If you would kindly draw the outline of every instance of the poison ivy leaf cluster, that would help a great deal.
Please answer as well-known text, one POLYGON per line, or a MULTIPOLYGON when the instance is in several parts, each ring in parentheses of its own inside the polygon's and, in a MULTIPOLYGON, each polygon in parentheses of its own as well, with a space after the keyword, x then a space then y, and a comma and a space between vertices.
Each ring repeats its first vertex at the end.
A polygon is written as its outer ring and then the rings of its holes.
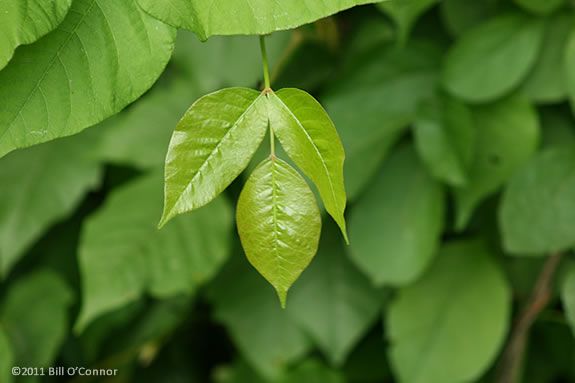
POLYGON ((570 0, 503 0, 273 1, 5 0, 0 9, 0 383, 30 382, 11 374, 12 366, 77 366, 118 368, 121 382, 310 383, 419 383, 508 382, 544 383, 575 380, 575 157, 575 8, 570 0), (267 53, 262 61, 260 38, 266 39, 267 53))

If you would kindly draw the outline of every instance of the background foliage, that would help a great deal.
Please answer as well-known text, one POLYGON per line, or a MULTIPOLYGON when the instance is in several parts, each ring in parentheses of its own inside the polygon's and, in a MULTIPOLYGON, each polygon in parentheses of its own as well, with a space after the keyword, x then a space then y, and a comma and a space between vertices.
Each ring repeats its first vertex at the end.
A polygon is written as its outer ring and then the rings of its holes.
MULTIPOLYGON (((142 8, 172 25, 194 29, 198 35, 268 32, 307 22, 326 13, 325 9, 310 10, 308 19, 278 21, 278 25, 215 22, 207 30, 203 13, 196 19, 161 14, 163 1, 59 0, 47 11, 39 0, 29 2, 38 24, 18 29, 21 18, 1 17, 0 50, 0 154, 90 129, 80 134, 9 153, 0 160, 0 382, 108 382, 325 383, 575 382, 575 180, 575 3, 567 0, 400 0, 360 6, 294 30, 274 33, 268 38, 274 88, 299 87, 317 96, 332 117, 346 149, 345 167, 350 245, 346 247, 335 224, 324 220, 319 253, 290 292, 286 310, 280 308, 273 290, 246 262, 234 226, 234 208, 244 179, 236 182, 218 200, 192 214, 181 216, 160 232, 156 228, 162 209, 162 169, 171 131, 190 104, 202 95, 226 86, 261 87, 261 68, 257 37, 211 37, 203 44, 190 32, 175 29, 149 16, 142 8), (119 368, 120 376, 106 379, 12 378, 11 366, 78 366, 119 368)), ((263 149, 250 164, 250 171, 268 154, 263 149)))

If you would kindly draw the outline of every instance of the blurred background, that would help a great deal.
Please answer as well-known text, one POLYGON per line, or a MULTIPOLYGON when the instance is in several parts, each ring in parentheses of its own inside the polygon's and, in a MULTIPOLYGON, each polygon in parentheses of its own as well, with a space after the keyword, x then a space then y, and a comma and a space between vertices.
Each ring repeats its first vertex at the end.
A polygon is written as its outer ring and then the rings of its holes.
MULTIPOLYGON (((560 303, 561 285, 568 284, 574 258, 564 251, 560 260, 541 250, 528 255, 504 250, 499 219, 502 192, 513 175, 542 151, 574 144, 575 122, 569 100, 575 96, 575 19, 574 3, 560 0, 443 0, 412 0, 359 7, 295 30, 275 33, 267 38, 273 88, 302 87, 318 98, 332 117, 346 149, 347 216, 352 244, 345 246, 329 217, 325 214, 319 254, 289 293, 286 311, 281 309, 273 290, 245 259, 234 226, 235 203, 246 177, 240 177, 217 201, 156 231, 163 203, 163 164, 172 130, 187 108, 200 96, 224 87, 261 87, 261 60, 257 37, 213 37, 203 44, 190 32, 179 31, 175 53, 165 72, 151 90, 119 114, 75 136, 11 153, 0 160, 0 383, 21 382, 263 383, 504 382, 510 369, 523 382, 575 382, 575 339, 569 325, 569 307, 575 306, 575 287, 564 290, 564 302, 560 303), (69 376, 13 377, 11 367, 73 366, 118 370, 116 377, 69 376), (545 279, 544 269, 554 277, 545 279)), ((270 153, 264 144, 249 169, 270 153)))

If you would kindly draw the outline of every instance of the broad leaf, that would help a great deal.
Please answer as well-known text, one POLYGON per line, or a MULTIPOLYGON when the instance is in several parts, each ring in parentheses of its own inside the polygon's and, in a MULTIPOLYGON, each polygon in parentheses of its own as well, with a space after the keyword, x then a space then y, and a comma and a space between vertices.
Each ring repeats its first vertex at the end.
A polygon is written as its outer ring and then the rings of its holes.
POLYGON ((454 98, 441 94, 438 98, 423 104, 419 111, 414 125, 415 139, 418 152, 433 175, 437 178, 451 185, 463 185, 467 182, 470 165, 473 158, 475 133, 472 114, 468 107, 454 98))
POLYGON ((0 326, 0 379, 2 382, 11 383, 13 378, 13 373, 12 375, 11 369, 14 365, 13 357, 11 348, 12 348, 7 335, 3 326, 0 326))
POLYGON ((312 264, 291 292, 289 305, 287 311, 302 328, 307 332, 333 365, 341 365, 355 345, 373 323, 378 316, 383 299, 382 294, 372 287, 367 278, 363 276, 347 258, 343 244, 339 239, 334 226, 328 225, 324 231, 317 256, 312 264))
POLYGON ((328 115, 319 103, 311 96, 304 91, 291 88, 268 94, 269 101, 268 114, 271 128, 277 136, 283 148, 296 165, 314 182, 318 189, 327 211, 335 220, 347 241, 347 233, 344 215, 346 204, 346 197, 343 174, 343 168, 345 153, 335 127, 328 115))
POLYGON ((100 167, 93 153, 88 148, 94 141, 92 135, 82 135, 13 153, 0 160, 0 223, 0 274, 6 275, 14 264, 48 227, 69 215, 75 208, 89 190, 97 186, 100 179, 100 167))
POLYGON ((390 356, 393 368, 400 381, 415 383, 454 383, 474 381, 491 365, 506 337, 511 307, 511 295, 503 274, 482 245, 471 242, 460 242, 446 246, 431 269, 415 284, 401 290, 387 312, 387 331, 391 343, 390 356))
POLYGON ((511 97, 492 104, 474 108, 473 110, 476 135, 474 155, 469 174, 469 181, 466 186, 459 187, 454 190, 457 208, 456 225, 458 229, 463 229, 467 224, 477 204, 485 198, 498 190, 510 176, 530 158, 538 146, 540 132, 538 118, 534 108, 522 98, 516 97, 511 97))
POLYGON ((302 357, 309 351, 311 344, 303 332, 293 322, 287 312, 279 307, 270 287, 255 273, 248 266, 246 262, 235 254, 213 283, 209 292, 211 300, 214 306, 214 316, 220 323, 224 324, 232 339, 242 355, 268 382, 280 377, 290 364, 302 357))
POLYGON ((0 156, 18 148, 29 146, 76 133, 116 113, 143 94, 159 76, 169 59, 174 45, 175 30, 149 16, 139 9, 134 0, 75 0, 65 19, 57 29, 35 43, 18 49, 13 59, 0 73, 0 99, 3 103, 0 112, 0 156))
POLYGON ((62 343, 66 339, 68 328, 68 311, 72 302, 72 292, 59 276, 51 271, 43 270, 29 275, 12 284, 5 297, 0 310, 0 321, 11 343, 15 366, 22 366, 47 367, 51 365, 62 343))
POLYGON ((379 0, 329 0, 318 2, 310 2, 303 0, 283 0, 282 2, 265 0, 256 0, 249 3, 238 2, 234 0, 137 0, 141 7, 148 13, 170 25, 180 28, 188 29, 196 33, 202 41, 213 35, 265 35, 279 30, 292 29, 304 24, 310 23, 356 5, 371 3, 379 0))
POLYGON ((304 179, 286 163, 278 158, 272 157, 259 165, 247 181, 239 197, 237 209, 237 228, 247 257, 250 262, 276 290, 282 306, 285 306, 288 290, 312 260, 317 250, 321 228, 321 216, 314 196, 304 179))
POLYGON ((444 213, 444 196, 441 185, 429 175, 411 147, 403 147, 392 155, 385 163, 374 183, 366 192, 363 198, 357 203, 350 219, 350 233, 351 241, 350 252, 352 259, 360 268, 377 285, 390 284, 396 286, 406 285, 418 278, 430 263, 438 248, 443 225, 444 213))
POLYGON ((565 0, 514 0, 514 2, 526 10, 538 14, 545 15, 550 14, 556 11, 560 8, 565 4, 565 0))
POLYGON ((567 319, 571 327, 574 337, 575 335, 575 267, 571 266, 567 273, 562 285, 561 292, 562 303, 566 313, 567 319))
POLYGON ((436 46, 422 41, 414 41, 403 49, 395 49, 380 43, 374 45, 361 55, 363 59, 359 61, 342 74, 343 78, 331 86, 323 95, 322 101, 338 129, 345 149, 346 157, 344 175, 348 197, 351 201, 356 198, 370 181, 390 148, 414 119, 419 102, 433 95, 437 77, 437 66, 441 58, 436 46))
POLYGON ((72 0, 6 0, 2 2, 2 12, 0 12, 0 70, 7 64, 12 57, 15 49, 20 45, 32 43, 58 26, 63 20, 71 5, 72 0))
POLYGON ((511 180, 505 192, 500 212, 501 227, 506 250, 513 253, 531 253, 538 254, 555 252, 568 249, 575 246, 575 233, 572 229, 575 225, 575 145, 567 145, 566 146, 549 149, 532 160, 519 172, 511 180))
POLYGON ((83 286, 83 306, 76 327, 80 331, 95 318, 136 300, 147 291, 159 298, 192 293, 198 286, 211 278, 227 258, 231 233, 232 214, 226 200, 218 199, 208 207, 198 210, 195 214, 178 218, 163 230, 157 231, 156 220, 161 208, 161 178, 154 173, 127 185, 112 194, 104 206, 88 219, 84 227, 79 252, 79 260, 83 286))
POLYGON ((176 215, 191 211, 207 204, 225 189, 245 169, 264 137, 268 126, 266 98, 257 91, 245 88, 229 88, 212 93, 201 98, 192 105, 178 124, 173 134, 166 158, 164 212, 159 226, 164 225, 176 215))
POLYGON ((482 24, 465 33, 455 44, 446 56, 443 74, 443 84, 452 94, 470 102, 485 102, 492 101, 507 94, 519 85, 535 64, 544 35, 544 22, 521 14, 512 13, 498 17, 482 24))
POLYGON ((393 19, 399 31, 399 40, 403 45, 407 41, 414 25, 418 18, 430 8, 440 1, 438 0, 392 0, 378 3, 379 8, 393 19))
POLYGON ((521 90, 527 97, 536 102, 541 103, 554 103, 562 101, 567 95, 566 71, 562 70, 562 65, 565 59, 565 54, 570 34, 575 24, 572 15, 567 13, 560 13, 553 17, 547 25, 542 48, 537 61, 531 72, 522 85, 521 90))

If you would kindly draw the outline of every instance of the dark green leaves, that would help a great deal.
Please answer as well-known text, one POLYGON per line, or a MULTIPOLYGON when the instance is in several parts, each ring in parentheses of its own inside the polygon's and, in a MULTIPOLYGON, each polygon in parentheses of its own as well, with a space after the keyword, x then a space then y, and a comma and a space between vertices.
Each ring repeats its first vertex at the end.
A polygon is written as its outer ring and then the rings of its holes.
POLYGON ((37 42, 19 49, 12 60, 0 73, 0 98, 2 105, 0 112, 0 156, 19 148, 74 134, 116 113, 140 96, 150 87, 164 69, 171 55, 175 33, 173 29, 147 15, 136 5, 135 0, 75 0, 65 19, 58 28, 37 42))
POLYGON ((281 1, 257 0, 247 3, 238 2, 234 0, 138 0, 141 7, 155 17, 171 25, 192 30, 203 40, 213 35, 224 35, 253 34, 264 35, 278 30, 291 29, 312 22, 356 5, 375 2, 378 0, 330 0, 318 2, 309 2, 301 0, 285 0, 281 1))
POLYGON ((100 176, 100 166, 92 150, 87 150, 90 144, 97 144, 91 136, 82 135, 75 137, 14 153, 0 160, 0 223, 0 276, 6 275, 14 264, 35 240, 51 225, 70 214, 89 190, 97 186, 100 176))
POLYGON ((567 81, 568 91, 572 106, 572 110, 575 111, 575 48, 575 30, 574 28, 570 35, 566 50, 566 65, 565 69, 567 72, 567 81))
POLYGON ((15 365, 22 366, 46 367, 50 366, 67 334, 68 328, 68 311, 72 302, 72 293, 68 287, 57 274, 43 269, 17 281, 7 293, 0 309, 0 321, 11 345, 15 365))
POLYGON ((344 150, 334 125, 328 115, 317 101, 311 96, 305 92, 297 89, 283 89, 269 95, 269 113, 270 125, 285 150, 290 157, 315 184, 319 191, 326 209, 338 224, 345 238, 347 238, 344 214, 346 199, 343 176, 344 150))
POLYGON ((401 290, 387 313, 388 332, 391 345, 390 355, 393 367, 400 381, 415 383, 453 383, 476 380, 492 362, 504 340, 509 320, 510 308, 510 292, 502 273, 482 245, 472 242, 461 242, 448 245, 439 253, 437 261, 424 277, 414 284, 401 290))
POLYGON ((473 112, 476 135, 474 153, 469 173, 469 179, 467 185, 455 188, 455 197, 457 206, 456 225, 459 229, 463 229, 466 225, 478 203, 491 194, 497 191, 513 173, 527 161, 536 150, 539 140, 540 133, 538 117, 533 107, 524 99, 517 97, 512 97, 487 105, 474 108, 473 112))
POLYGON ((160 227, 175 216, 196 209, 210 202, 220 193, 245 169, 264 137, 268 126, 266 98, 257 91, 244 88, 229 88, 205 96, 194 103, 179 123, 172 137, 166 161, 165 177, 166 181, 164 211, 160 227))
POLYGON ((178 218, 162 231, 158 231, 156 225, 161 206, 161 176, 153 174, 128 185, 114 193, 103 208, 88 220, 83 233, 79 256, 84 288, 83 295, 83 306, 76 328, 81 330, 96 317, 135 301, 146 291, 159 298, 193 293, 199 285, 211 278, 228 256, 232 221, 232 212, 225 200, 219 199, 209 206, 199 210, 192 215, 178 218))
POLYGON ((282 305, 285 306, 287 291, 311 261, 317 250, 321 228, 321 217, 314 196, 304 179, 286 163, 278 158, 272 157, 256 168, 245 185, 238 201, 237 216, 238 229, 246 255, 252 265, 273 285, 277 292, 282 305))
POLYGON ((406 42, 413 27, 418 17, 438 2, 438 0, 393 0, 389 1, 385 1, 378 4, 378 7, 392 18, 397 26, 399 35, 398 40, 402 43, 406 42))
POLYGON ((14 0, 7 0, 2 2, 2 12, 0 12, 0 70, 4 67, 11 58, 16 47, 25 44, 29 44, 56 28, 63 19, 71 5, 72 0, 34 0, 30 1, 14 0))
POLYGON ((564 250, 575 246, 575 197, 575 146, 571 145, 549 149, 540 155, 525 166, 510 182, 504 194, 500 217, 505 247, 509 252, 522 254, 527 253, 542 254, 564 250))
POLYGON ((468 32, 459 40, 447 55, 443 75, 443 84, 452 94, 470 102, 482 102, 491 101, 507 94, 519 85, 534 65, 543 39, 544 29, 544 22, 521 14, 509 14, 491 20, 482 24, 468 32))
POLYGON ((351 257, 360 268, 377 285, 388 284, 401 286, 412 282, 419 277, 429 264, 437 249, 443 225, 444 207, 444 197, 441 185, 428 174, 411 147, 404 147, 392 155, 384 165, 374 183, 356 207, 351 218, 351 257))
POLYGON ((571 266, 567 273, 561 289, 561 294, 563 306, 566 312, 567 319, 571 327, 574 337, 575 335, 575 267, 571 266))

